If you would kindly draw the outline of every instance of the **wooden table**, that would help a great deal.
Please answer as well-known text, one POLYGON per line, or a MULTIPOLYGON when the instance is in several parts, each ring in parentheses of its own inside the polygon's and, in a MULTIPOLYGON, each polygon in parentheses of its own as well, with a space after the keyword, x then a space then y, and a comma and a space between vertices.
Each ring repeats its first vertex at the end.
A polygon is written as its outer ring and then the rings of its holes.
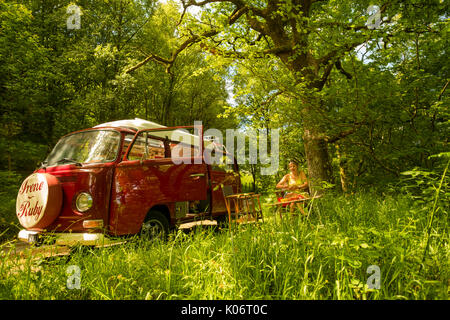
POLYGON ((281 209, 283 205, 287 205, 295 203, 300 203, 309 201, 315 199, 321 198, 323 196, 314 196, 312 197, 299 199, 282 202, 278 202, 270 204, 266 204, 266 206, 273 207, 277 207, 275 214, 275 218, 276 216, 276 215, 279 211, 280 218, 282 221, 282 210, 279 209, 281 209))

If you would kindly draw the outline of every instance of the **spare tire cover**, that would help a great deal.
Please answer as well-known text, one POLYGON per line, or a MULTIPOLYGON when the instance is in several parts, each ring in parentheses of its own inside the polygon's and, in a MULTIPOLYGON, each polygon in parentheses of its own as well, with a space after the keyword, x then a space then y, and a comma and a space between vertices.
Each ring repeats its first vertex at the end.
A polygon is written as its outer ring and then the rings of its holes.
POLYGON ((62 188, 57 178, 47 173, 34 173, 25 179, 21 186, 17 197, 16 206, 16 213, 21 225, 26 228, 44 228, 52 223, 59 214, 62 204, 62 188))

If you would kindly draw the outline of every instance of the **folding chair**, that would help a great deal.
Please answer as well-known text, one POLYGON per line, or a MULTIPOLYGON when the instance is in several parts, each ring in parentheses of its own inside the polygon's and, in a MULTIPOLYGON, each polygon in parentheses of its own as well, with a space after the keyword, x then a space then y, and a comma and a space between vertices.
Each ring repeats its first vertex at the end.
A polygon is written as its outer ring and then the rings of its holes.
POLYGON ((250 193, 233 193, 232 186, 230 185, 223 185, 222 188, 228 215, 229 224, 231 227, 231 222, 242 223, 256 222, 263 219, 263 215, 260 202, 260 194, 250 193), (234 209, 234 212, 231 210, 234 209))

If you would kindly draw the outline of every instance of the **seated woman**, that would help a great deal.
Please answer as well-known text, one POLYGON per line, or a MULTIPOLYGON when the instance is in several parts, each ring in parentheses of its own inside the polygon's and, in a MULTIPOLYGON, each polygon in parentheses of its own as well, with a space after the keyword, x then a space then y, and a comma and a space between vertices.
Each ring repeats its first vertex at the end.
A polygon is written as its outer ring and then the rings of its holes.
MULTIPOLYGON (((298 165, 295 161, 291 160, 289 163, 289 173, 284 176, 276 186, 276 188, 286 190, 287 192, 284 197, 286 201, 302 199, 308 197, 308 181, 306 176, 303 170, 298 170, 298 165)), ((301 204, 297 202, 297 206, 303 215, 306 215, 301 204)), ((294 203, 290 203, 290 210, 292 214, 294 207, 294 203)))

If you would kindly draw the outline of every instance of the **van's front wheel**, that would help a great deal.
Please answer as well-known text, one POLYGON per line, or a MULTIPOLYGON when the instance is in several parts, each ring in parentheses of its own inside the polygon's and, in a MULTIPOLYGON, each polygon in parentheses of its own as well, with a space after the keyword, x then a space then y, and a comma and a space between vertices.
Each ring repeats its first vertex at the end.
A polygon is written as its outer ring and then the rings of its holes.
POLYGON ((141 231, 141 236, 148 239, 159 239, 164 240, 167 238, 169 230, 169 223, 167 219, 161 212, 157 211, 150 211, 143 223, 141 231))

